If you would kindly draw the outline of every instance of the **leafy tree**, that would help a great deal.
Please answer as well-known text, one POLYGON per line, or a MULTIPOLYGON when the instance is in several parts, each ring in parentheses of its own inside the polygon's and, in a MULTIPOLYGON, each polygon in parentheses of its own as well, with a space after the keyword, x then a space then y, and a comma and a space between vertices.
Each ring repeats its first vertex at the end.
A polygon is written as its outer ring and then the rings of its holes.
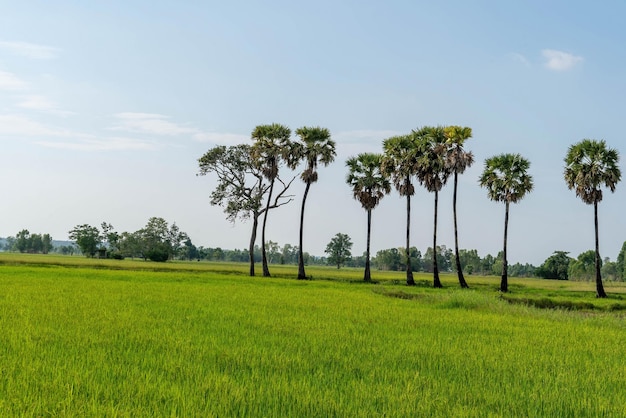
MULTIPOLYGON (((234 223, 237 218, 245 220, 252 218, 252 225, 248 252, 249 258, 249 276, 255 276, 255 246, 259 219, 265 212, 267 208, 263 206, 263 196, 270 190, 270 185, 264 182, 265 178, 262 169, 251 155, 251 145, 243 144, 229 147, 217 146, 206 152, 198 161, 200 169, 198 175, 205 175, 213 173, 217 176, 218 184, 211 194, 211 204, 223 207, 229 221, 234 223)), ((293 180, 286 183, 278 177, 276 179, 282 187, 276 195, 270 209, 277 208, 290 202, 293 197, 285 195, 293 180)))
POLYGON ((32 234, 30 238, 30 245, 29 252, 34 253, 39 253, 43 251, 43 239, 41 234, 32 234))
POLYGON ((610 261, 609 257, 605 257, 604 261, 601 268, 601 272, 603 277, 608 280, 618 280, 617 275, 617 263, 615 262, 610 261))
POLYGON ((30 233, 27 229, 23 229, 17 233, 15 238, 14 247, 16 249, 21 253, 27 252, 31 245, 30 237, 30 233))
POLYGON ((615 191, 617 183, 621 180, 621 172, 618 166, 619 154, 617 150, 608 148, 604 140, 599 141, 590 139, 585 139, 570 146, 566 155, 564 177, 569 189, 574 189, 577 195, 587 204, 593 204, 594 208, 595 244, 596 296, 602 298, 607 297, 602 283, 601 272, 601 261, 599 249, 598 224, 598 204, 603 198, 602 186, 608 187, 611 192, 615 191))
POLYGON ((507 238, 510 203, 517 203, 528 193, 532 191, 533 187, 532 177, 527 172, 530 166, 530 162, 518 154, 503 154, 486 159, 484 170, 480 177, 479 182, 481 186, 486 188, 488 193, 488 197, 493 201, 505 203, 505 219, 504 232, 503 263, 500 289, 503 293, 508 291, 507 238))
POLYGON ((437 267, 442 271, 450 271, 452 267, 452 259, 453 253, 451 249, 447 249, 445 245, 438 246, 436 253, 433 251, 432 247, 428 247, 424 255, 424 270, 429 272, 433 272, 434 268, 433 258, 435 253, 437 258, 437 267))
POLYGON ((568 252, 562 251, 555 251, 551 256, 547 258, 541 266, 537 269, 536 274, 540 277, 549 279, 568 280, 568 271, 571 258, 568 256, 568 252))
POLYGON ((588 281, 593 279, 595 272, 595 254, 596 254, 594 250, 589 250, 579 254, 576 260, 572 260, 569 265, 568 272, 568 278, 575 280, 583 280, 588 281))
POLYGON ((473 155, 471 151, 466 151, 463 147, 466 140, 472 137, 472 131, 470 127, 450 126, 444 129, 445 135, 447 139, 448 151, 446 156, 449 167, 454 175, 453 202, 454 233, 455 243, 455 260, 458 279, 461 287, 465 289, 469 287, 464 277, 459 251, 458 238, 457 211, 457 193, 458 175, 464 173, 465 170, 473 164, 474 160, 473 155))
POLYGON ((415 143, 409 135, 388 138, 383 141, 383 146, 384 152, 382 162, 381 169, 385 175, 391 178, 395 187, 401 196, 406 196, 406 239, 405 256, 406 278, 407 285, 415 285, 411 263, 410 246, 411 197, 415 194, 415 189, 412 180, 417 173, 417 154, 418 150, 415 143))
MULTIPOLYGON (((482 268, 481 259, 476 249, 469 250, 465 249, 460 249, 459 252, 460 264, 464 269, 467 274, 471 274, 475 273, 482 272, 482 268)), ((454 267, 458 268, 457 263, 454 267)))
POLYGON ((434 251, 432 255, 433 271, 433 284, 435 288, 439 288, 443 287, 439 277, 439 271, 437 261, 437 227, 438 205, 438 193, 446 183, 451 173, 447 158, 447 153, 446 136, 443 127, 424 127, 418 130, 413 130, 413 137, 418 148, 417 171, 417 177, 421 184, 430 192, 434 192, 434 211, 433 244, 434 251))
POLYGON ((371 282, 370 261, 371 216, 372 209, 375 208, 383 197, 390 192, 390 183, 388 179, 381 170, 381 163, 382 157, 380 154, 368 153, 362 153, 357 156, 349 158, 346 162, 349 172, 347 176, 346 181, 352 189, 354 198, 360 202, 362 206, 367 212, 367 246, 365 264, 364 281, 371 282))
POLYGON ((53 249, 52 238, 49 234, 43 234, 42 239, 42 252, 43 254, 47 254, 53 249))
POLYGON ((353 244, 350 238, 347 234, 337 233, 326 246, 325 252, 328 256, 327 260, 329 264, 336 265, 338 269, 350 260, 352 256, 351 251, 353 244))
POLYGON ((262 259, 263 277, 270 277, 268 265, 265 234, 268 214, 271 204, 271 200, 276 179, 279 177, 279 167, 283 161, 291 162, 291 158, 292 144, 290 140, 291 130, 285 126, 278 124, 272 124, 270 125, 259 125, 252 132, 251 137, 255 141, 251 149, 251 155, 258 167, 260 167, 264 176, 270 183, 266 205, 266 209, 263 216, 262 235, 262 259))
POLYGON ((626 278, 626 242, 624 242, 616 260, 616 270, 617 280, 625 280, 626 278))
POLYGON ((174 257, 185 241, 189 238, 187 234, 181 231, 174 222, 170 227, 165 219, 158 217, 151 217, 143 229, 139 231, 142 249, 144 257, 154 261, 164 262, 174 257))
POLYGON ((87 224, 82 224, 74 227, 69 233, 70 240, 73 240, 80 249, 82 253, 89 257, 94 257, 101 244, 101 237, 100 232, 97 227, 91 226, 87 224))
POLYGON ((301 175, 302 181, 306 184, 302 202, 300 220, 298 256, 298 279, 302 280, 306 278, 303 253, 303 232, 305 205, 311 184, 318 181, 317 165, 320 163, 326 166, 333 162, 336 155, 335 147, 335 143, 332 139, 328 129, 319 127, 302 127, 296 130, 296 134, 300 138, 300 142, 294 143, 292 147, 291 157, 288 162, 290 167, 293 168, 303 159, 306 165, 304 170, 301 175))
POLYGON ((376 253, 375 261, 377 266, 379 270, 387 270, 396 271, 400 270, 403 264, 402 261, 402 252, 397 249, 399 248, 390 248, 392 249, 380 250, 376 253))

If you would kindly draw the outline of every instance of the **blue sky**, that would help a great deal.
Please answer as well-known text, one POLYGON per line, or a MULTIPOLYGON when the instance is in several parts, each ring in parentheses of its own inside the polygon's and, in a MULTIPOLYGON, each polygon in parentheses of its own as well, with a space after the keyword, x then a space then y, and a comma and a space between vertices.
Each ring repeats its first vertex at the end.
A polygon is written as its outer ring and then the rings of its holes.
MULTIPOLYGON (((511 209, 509 238, 510 260, 539 264, 555 250, 569 251, 574 256, 593 247, 593 208, 582 203, 565 185, 562 173, 567 146, 584 138, 605 139, 609 145, 625 153, 620 125, 626 88, 623 70, 626 59, 623 2, 541 1, 510 2, 488 1, 319 1, 315 2, 265 1, 166 1, 53 2, 0 0, 0 167, 3 174, 0 236, 14 235, 23 228, 64 240, 74 224, 111 222, 118 231, 136 231, 152 216, 162 217, 187 231, 196 245, 246 248, 250 224, 228 224, 220 209, 208 203, 214 180, 195 176, 198 158, 213 145, 247 142, 255 125, 277 122, 293 128, 318 125, 329 128, 339 148, 335 164, 320 170, 320 179, 309 195, 305 228, 305 251, 321 256, 329 239, 340 231, 352 236, 355 255, 365 250, 366 216, 345 183, 345 159, 362 151, 380 152, 382 139, 425 125, 454 124, 473 127, 474 136, 467 144, 477 161, 462 177, 459 194, 460 247, 477 249, 481 255, 498 253, 502 246, 504 206, 490 201, 476 183, 486 157, 505 152, 518 152, 530 160, 536 190, 511 209)), ((615 259, 626 237, 623 212, 626 184, 620 184, 615 194, 607 193, 600 207, 601 255, 615 259)), ((373 251, 403 245, 404 202, 393 192, 373 211, 373 251)), ((280 244, 297 244, 298 214, 303 185, 294 184, 295 202, 270 214, 267 236, 280 244)), ((423 251, 431 244, 433 196, 419 189, 413 204, 412 242, 423 251)), ((441 193, 439 243, 452 247, 451 187, 441 193)))

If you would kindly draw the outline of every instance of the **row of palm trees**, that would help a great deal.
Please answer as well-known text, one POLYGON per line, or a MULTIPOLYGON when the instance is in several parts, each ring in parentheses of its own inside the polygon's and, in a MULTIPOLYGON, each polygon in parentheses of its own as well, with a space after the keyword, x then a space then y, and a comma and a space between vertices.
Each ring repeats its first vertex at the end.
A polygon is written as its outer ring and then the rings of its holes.
MULTIPOLYGON (((411 197, 415 194, 414 178, 430 192, 434 192, 433 255, 433 287, 442 287, 437 266, 436 242, 437 236, 438 194, 451 176, 454 178, 453 203, 455 258, 459 283, 462 288, 469 287, 464 277, 459 255, 457 212, 457 194, 458 176, 474 163, 473 154, 464 148, 465 143, 472 135, 471 128, 458 126, 421 127, 407 135, 391 137, 383 141, 383 153, 363 153, 347 160, 346 164, 349 170, 346 181, 352 189, 354 198, 360 202, 368 214, 366 262, 364 280, 371 281, 370 263, 371 212, 385 195, 390 192, 392 182, 401 196, 406 196, 406 284, 415 285, 410 264, 410 231, 411 197)), ((594 205, 596 281, 596 293, 598 297, 606 297, 601 278, 600 268, 601 260, 599 252, 597 205, 602 199, 602 186, 607 186, 613 193, 621 177, 618 151, 608 148, 604 140, 585 139, 569 147, 565 160, 565 181, 585 203, 594 205)), ((510 204, 518 202, 533 189, 533 180, 529 172, 530 162, 519 154, 499 154, 485 160, 484 169, 479 179, 480 186, 486 188, 488 196, 492 201, 505 203, 505 217, 503 247, 503 263, 500 289, 503 293, 508 291, 507 241, 510 204)))
MULTIPOLYGON (((367 237, 364 281, 371 281, 370 252, 372 211, 390 190, 392 183, 401 196, 406 197, 406 285, 414 285, 410 256, 411 197, 415 194, 415 180, 434 195, 433 245, 433 287, 442 287, 437 264, 437 233, 438 195, 449 179, 453 178, 453 210, 456 269, 460 286, 468 288, 460 261, 458 240, 457 199, 458 176, 474 163, 473 152, 465 150, 465 142, 472 137, 472 128, 459 126, 425 126, 405 135, 396 136, 383 140, 383 153, 362 153, 345 161, 348 171, 346 181, 352 189, 353 195, 367 212, 367 237)), ((303 252, 303 233, 305 206, 311 184, 318 180, 318 164, 326 166, 335 160, 336 155, 335 144, 327 128, 303 127, 296 130, 299 141, 291 141, 291 129, 279 124, 257 126, 251 135, 254 142, 250 150, 251 156, 270 183, 262 228, 262 246, 263 276, 269 276, 265 243, 265 231, 275 181, 278 177, 279 167, 283 163, 293 170, 304 162, 304 168, 300 176, 305 185, 300 214, 298 279, 306 279, 303 252)), ((596 248, 596 288, 598 298, 607 296, 601 282, 598 231, 597 205, 602 199, 602 185, 613 191, 622 177, 618 166, 619 154, 615 149, 608 148, 605 141, 585 139, 570 147, 565 158, 565 181, 585 203, 594 205, 594 216, 596 248)), ((488 196, 493 201, 505 203, 505 217, 503 247, 503 267, 500 286, 501 291, 508 292, 507 240, 510 204, 518 202, 533 190, 533 180, 529 172, 530 162, 519 154, 500 154, 485 160, 484 169, 479 179, 480 186, 486 188, 488 196)))

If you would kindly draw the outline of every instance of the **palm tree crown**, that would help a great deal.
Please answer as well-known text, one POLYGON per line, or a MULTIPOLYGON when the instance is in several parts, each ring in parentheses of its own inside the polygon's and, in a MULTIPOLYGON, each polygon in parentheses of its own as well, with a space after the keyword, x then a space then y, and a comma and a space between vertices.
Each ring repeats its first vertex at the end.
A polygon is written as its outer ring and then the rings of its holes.
POLYGON ((275 123, 270 125, 259 125, 252 131, 251 138, 255 141, 251 149, 251 154, 261 168, 265 177, 273 181, 277 176, 281 159, 288 161, 291 154, 291 141, 290 143, 291 130, 286 126, 275 123))
POLYGON ((381 169, 385 175, 391 178, 395 187, 401 196, 411 196, 415 194, 415 189, 412 183, 411 178, 417 174, 417 167, 416 162, 418 154, 417 149, 413 140, 409 135, 390 137, 383 141, 383 147, 384 153, 381 165, 381 169))
POLYGON ((364 209, 369 210, 375 208, 383 197, 390 192, 391 187, 389 180, 381 170, 382 155, 373 153, 362 153, 355 157, 349 158, 346 162, 349 172, 345 180, 352 188, 354 198, 359 201, 364 209))
POLYGON ((446 138, 443 126, 436 127, 425 127, 413 131, 412 135, 418 149, 417 168, 417 177, 421 184, 430 192, 440 191, 446 183, 451 173, 447 160, 448 147, 446 143, 446 138))
POLYGON ((472 129, 468 127, 454 126, 447 126, 444 130, 446 141, 448 147, 447 158, 449 168, 454 173, 462 174, 465 170, 473 164, 474 158, 471 151, 465 151, 463 147, 466 140, 472 137, 472 129))
POLYGON ((578 143, 571 145, 565 158, 565 167, 564 176, 569 189, 575 189, 576 195, 588 204, 601 201, 603 197, 602 184, 613 192, 621 178, 621 172, 618 166, 619 158, 618 150, 607 148, 605 140, 584 139, 578 143))
POLYGON ((503 154, 489 158, 485 162, 485 168, 479 180, 480 186, 487 189, 488 195, 491 200, 500 202, 517 203, 528 193, 533 190, 533 182, 532 177, 527 172, 530 166, 530 162, 519 154, 503 154))
POLYGON ((333 162, 336 156, 336 144, 332 139, 328 129, 319 127, 302 127, 296 130, 296 136, 297 134, 302 142, 295 143, 292 150, 292 160, 288 161, 291 168, 295 168, 298 160, 305 160, 306 166, 301 175, 302 181, 306 183, 312 183, 316 182, 318 178, 317 170, 318 162, 326 166, 333 162))

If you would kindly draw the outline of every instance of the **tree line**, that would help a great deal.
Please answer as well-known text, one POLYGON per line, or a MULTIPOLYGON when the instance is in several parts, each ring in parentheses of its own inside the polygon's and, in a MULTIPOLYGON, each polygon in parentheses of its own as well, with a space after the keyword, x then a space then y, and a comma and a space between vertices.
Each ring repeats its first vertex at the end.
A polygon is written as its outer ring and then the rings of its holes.
MULTIPOLYGON (((291 202, 295 196, 286 194, 295 177, 290 179, 282 177, 281 167, 285 166, 292 171, 303 165, 300 177, 306 185, 300 212, 299 239, 299 251, 302 251, 305 206, 311 184, 318 180, 317 164, 329 165, 336 157, 335 146, 328 129, 303 127, 295 131, 299 140, 291 141, 291 130, 282 124, 258 125, 251 134, 252 145, 218 146, 211 149, 199 159, 199 175, 217 174, 218 184, 211 194, 211 204, 222 206, 231 223, 238 219, 253 219, 249 247, 250 275, 255 276, 253 250, 256 240, 258 221, 263 214, 261 245, 264 276, 269 276, 265 231, 270 210, 291 202)), ((469 287, 465 279, 459 246, 457 214, 457 199, 458 177, 475 162, 472 152, 465 149, 466 141, 472 137, 471 127, 453 126, 426 126, 413 130, 409 134, 383 139, 381 153, 362 153, 348 159, 346 182, 352 190, 354 197, 367 213, 367 234, 364 273, 364 281, 371 281, 371 256, 370 252, 372 211, 391 190, 392 186, 406 199, 406 228, 404 254, 404 265, 407 285, 414 285, 410 240, 411 200, 417 183, 434 195, 433 241, 431 258, 434 287, 440 287, 437 237, 439 193, 452 177, 453 185, 454 265, 461 288, 469 287)), ((594 269, 597 297, 604 297, 599 247, 597 206, 602 199, 603 186, 613 192, 621 178, 618 151, 607 146, 604 140, 585 139, 568 147, 564 162, 564 178, 568 188, 574 190, 584 203, 594 205, 595 246, 594 255, 594 269)), ((507 292, 509 270, 507 248, 510 204, 517 203, 533 190, 533 178, 529 173, 530 161, 518 154, 509 153, 492 156, 484 161, 484 169, 479 178, 479 185, 487 190, 489 200, 504 203, 505 209, 500 291, 507 292)), ((306 278, 303 257, 300 253, 298 279, 306 278)))

